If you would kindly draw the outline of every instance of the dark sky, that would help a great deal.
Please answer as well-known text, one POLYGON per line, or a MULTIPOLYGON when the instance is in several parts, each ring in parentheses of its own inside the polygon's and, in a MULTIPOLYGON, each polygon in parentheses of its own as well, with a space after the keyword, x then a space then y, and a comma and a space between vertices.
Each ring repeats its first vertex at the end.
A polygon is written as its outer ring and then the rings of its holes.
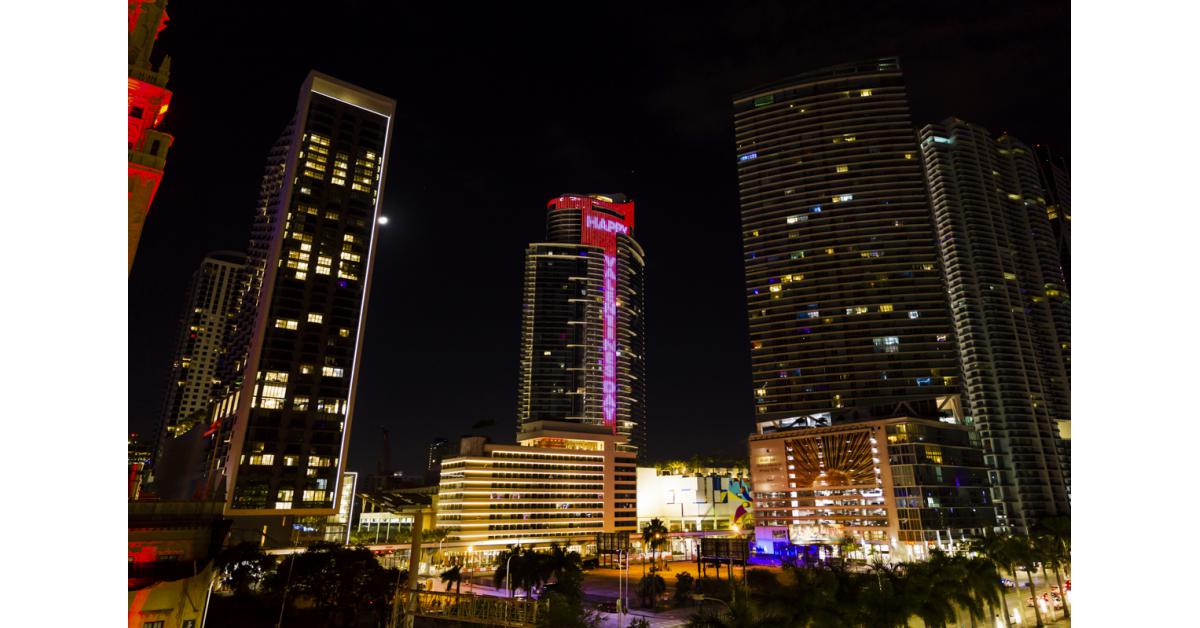
POLYGON ((648 435, 651 458, 713 454, 742 456, 753 425, 731 103, 732 94, 823 65, 898 54, 905 72, 915 126, 953 115, 1070 154, 1070 5, 1066 2, 725 2, 708 8, 680 2, 675 9, 611 3, 585 14, 562 2, 549 9, 475 8, 466 3, 397 3, 327 2, 308 9, 296 2, 249 2, 231 6, 175 1, 157 47, 172 56, 173 103, 164 126, 177 137, 130 276, 129 428, 149 433, 161 407, 186 282, 208 250, 245 250, 265 154, 294 111, 298 88, 309 68, 320 70, 398 100, 384 207, 392 222, 382 230, 375 265, 350 451, 351 469, 372 472, 381 447, 379 426, 390 426, 395 466, 408 471, 422 470, 429 441, 438 435, 454 439, 481 418, 495 420, 492 438, 510 442, 514 438, 522 262, 525 245, 544 238, 544 202, 563 192, 625 192, 637 203, 635 235, 647 252, 648 435))

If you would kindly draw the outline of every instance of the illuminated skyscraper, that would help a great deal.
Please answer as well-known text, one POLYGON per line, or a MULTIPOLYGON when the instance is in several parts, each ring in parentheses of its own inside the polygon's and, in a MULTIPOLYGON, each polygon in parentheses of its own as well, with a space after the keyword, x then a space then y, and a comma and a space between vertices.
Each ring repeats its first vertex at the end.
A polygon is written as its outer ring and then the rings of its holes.
POLYGON ((920 139, 961 356, 966 400, 975 425, 982 438, 1000 523, 1021 534, 1028 534, 1041 516, 1069 514, 1070 356, 1070 302, 1033 151, 1010 136, 993 139, 986 130, 955 118, 921 129, 920 139))
POLYGON ((301 87, 296 113, 268 156, 248 254, 249 280, 233 345, 222 375, 227 393, 216 405, 210 435, 209 496, 226 500, 226 514, 247 515, 279 514, 328 515, 336 511, 355 403, 356 384, 391 129, 395 101, 313 71, 301 87))
POLYGON ((644 252, 633 237, 634 204, 620 194, 598 195, 563 195, 548 202, 547 242, 531 244, 526 252, 518 414, 518 433, 535 421, 555 421, 604 426, 629 439, 620 449, 641 454, 645 446, 644 269, 644 252))
POLYGON ((131 270, 147 214, 163 175, 167 152, 174 138, 157 129, 169 107, 171 92, 165 88, 169 76, 170 58, 165 56, 156 71, 151 61, 153 46, 159 32, 166 27, 168 18, 165 8, 168 0, 129 0, 128 142, 129 162, 128 217, 129 224, 128 247, 128 265, 131 270))
POLYGON ((892 417, 934 418, 947 413, 960 385, 955 343, 918 152, 898 60, 889 58, 821 69, 744 93, 734 99, 737 157, 756 418, 760 431, 892 417))
POLYGON ((157 454, 162 455, 162 440, 182 434, 195 424, 208 419, 214 392, 214 380, 218 375, 218 364, 225 356, 234 332, 238 311, 245 288, 246 277, 245 254, 222 251, 208 254, 192 277, 184 302, 179 325, 178 337, 157 434, 158 441, 157 454))

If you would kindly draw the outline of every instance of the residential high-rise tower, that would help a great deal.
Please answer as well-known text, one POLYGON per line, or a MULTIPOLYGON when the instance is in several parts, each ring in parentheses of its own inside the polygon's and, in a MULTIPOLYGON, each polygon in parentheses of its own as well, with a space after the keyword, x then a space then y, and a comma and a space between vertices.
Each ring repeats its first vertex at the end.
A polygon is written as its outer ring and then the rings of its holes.
POLYGON ((633 236, 634 204, 621 194, 567 194, 548 201, 547 242, 531 244, 526 252, 518 411, 518 433, 535 421, 551 421, 603 426, 628 439, 619 446, 622 450, 643 453, 646 439, 644 300, 644 252, 633 236))
POLYGON ((179 325, 177 341, 158 429, 156 455, 162 455, 163 441, 185 432, 195 424, 208 420, 214 393, 214 380, 218 375, 218 363, 224 359, 232 338, 246 282, 246 257, 243 253, 220 251, 208 254, 193 274, 185 297, 179 325))
POLYGON ((248 284, 233 345, 222 374, 226 392, 214 409, 207 477, 209 495, 226 501, 226 514, 247 515, 280 514, 331 515, 337 508, 355 402, 358 369, 395 101, 317 72, 311 72, 301 88, 296 112, 268 157, 248 253, 248 284))
POLYGON ((170 106, 171 92, 165 88, 169 76, 170 58, 165 56, 156 70, 151 60, 153 46, 159 32, 167 26, 166 0, 129 0, 128 87, 128 175, 129 179, 128 200, 128 266, 131 270, 147 214, 163 175, 167 152, 173 140, 172 136, 157 129, 170 106))
POLYGON ((961 356, 965 393, 970 415, 983 440, 999 522, 1020 534, 1029 534, 1041 516, 1069 514, 1070 354, 1070 301, 1047 208, 1049 203, 1040 181, 1035 152, 1008 135, 993 139, 985 129, 956 118, 921 128, 920 140, 961 356))
POLYGON ((1045 192, 1046 210, 1053 232, 1063 270, 1065 285, 1069 290, 1071 277, 1070 266, 1071 214, 1070 191, 1070 176, 1066 162, 1062 155, 1054 152, 1046 145, 1035 145, 1034 149, 1037 159, 1042 186, 1045 192))
POLYGON ((744 93, 734 99, 737 159, 756 420, 760 431, 894 417, 934 418, 954 414, 945 406, 956 401, 959 372, 955 343, 921 167, 898 59, 888 58, 836 66, 801 75, 744 93))

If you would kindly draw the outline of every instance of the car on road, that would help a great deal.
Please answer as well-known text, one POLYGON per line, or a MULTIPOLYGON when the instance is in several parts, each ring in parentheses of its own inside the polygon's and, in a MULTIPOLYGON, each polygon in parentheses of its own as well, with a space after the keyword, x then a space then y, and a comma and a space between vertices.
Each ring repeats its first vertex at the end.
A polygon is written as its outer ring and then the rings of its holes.
MULTIPOLYGON (((1055 610, 1059 610, 1063 608, 1062 600, 1059 596, 1046 593, 1040 596, 1045 603, 1047 608, 1052 608, 1055 610)), ((1026 607, 1034 607, 1036 598, 1032 597, 1028 597, 1026 607)))
POLYGON ((1006 588, 1013 589, 1017 587, 1017 585, 1015 581, 1009 578, 1001 577, 1000 580, 1001 584, 1006 588))

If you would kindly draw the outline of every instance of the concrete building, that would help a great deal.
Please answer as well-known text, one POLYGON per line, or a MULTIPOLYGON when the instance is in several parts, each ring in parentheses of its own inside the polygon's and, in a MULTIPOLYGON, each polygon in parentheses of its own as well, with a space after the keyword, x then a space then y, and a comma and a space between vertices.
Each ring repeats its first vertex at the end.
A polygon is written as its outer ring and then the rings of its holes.
POLYGON ((167 0, 130 0, 128 6, 129 25, 128 52, 128 269, 131 270, 147 215, 163 175, 167 152, 173 141, 173 136, 157 130, 169 108, 172 93, 165 88, 169 77, 170 57, 164 57, 156 69, 151 57, 158 33, 165 28, 168 18, 166 11, 167 0))
POLYGON ((869 555, 901 560, 924 557, 933 546, 948 549, 995 526, 995 518, 984 461, 977 434, 970 426, 926 419, 894 418, 827 427, 803 428, 750 436, 751 473, 754 479, 755 531, 758 552, 787 555, 801 547, 833 547, 845 534, 858 538, 869 555))
POLYGON ((517 444, 492 444, 481 436, 463 437, 457 457, 443 459, 437 510, 437 527, 446 528, 453 543, 446 543, 446 552, 467 550, 476 561, 516 544, 544 547, 554 542, 583 551, 602 532, 635 532, 637 524, 636 454, 619 449, 625 438, 604 427, 562 422, 537 421, 526 423, 517 444))
POLYGON ((185 501, 129 501, 128 506, 128 624, 130 628, 160 627, 165 628, 198 628, 203 626, 212 585, 216 577, 214 561, 228 534, 231 522, 221 516, 222 506, 221 502, 185 501))
POLYGON ((985 128, 953 118, 922 128, 919 135, 960 354, 968 416, 982 437, 1000 524, 1018 534, 1029 534, 1041 517, 1070 514, 1068 439, 1071 417, 1070 380, 1070 301, 1048 200, 1033 150, 1009 135, 993 138, 985 128))

